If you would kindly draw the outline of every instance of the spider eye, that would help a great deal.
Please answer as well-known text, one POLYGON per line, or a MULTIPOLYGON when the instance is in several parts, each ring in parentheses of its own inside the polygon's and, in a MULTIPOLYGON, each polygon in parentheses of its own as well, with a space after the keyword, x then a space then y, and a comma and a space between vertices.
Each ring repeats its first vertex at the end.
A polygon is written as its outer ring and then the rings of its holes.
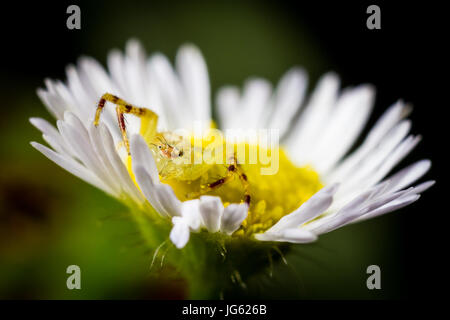
POLYGON ((158 148, 161 149, 162 148, 159 144, 158 148))

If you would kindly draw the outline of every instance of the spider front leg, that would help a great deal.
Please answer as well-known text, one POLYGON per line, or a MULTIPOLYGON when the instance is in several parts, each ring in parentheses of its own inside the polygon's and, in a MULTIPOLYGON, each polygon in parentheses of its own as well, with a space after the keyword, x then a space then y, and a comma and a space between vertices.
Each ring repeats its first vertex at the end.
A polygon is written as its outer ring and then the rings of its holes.
POLYGON ((227 167, 228 172, 231 172, 238 176, 241 182, 244 189, 244 202, 250 205, 251 197, 249 191, 249 185, 247 175, 243 172, 242 168, 237 162, 236 156, 234 156, 234 163, 227 167))
POLYGON ((237 162, 236 154, 234 155, 232 164, 228 165, 227 172, 226 176, 206 185, 201 192, 198 193, 197 196, 212 191, 229 182, 233 180, 237 175, 241 182, 244 189, 244 202, 250 205, 251 197, 249 191, 249 186, 248 179, 246 175, 243 171, 241 166, 237 162))
POLYGON ((100 99, 95 114, 94 125, 98 126, 101 114, 107 101, 116 104, 116 111, 119 127, 121 131, 123 139, 128 155, 130 155, 130 150, 129 141, 127 135, 124 114, 131 114, 141 118, 141 123, 140 134, 145 138, 150 138, 154 136, 156 132, 157 121, 158 117, 156 113, 148 109, 134 106, 118 97, 109 93, 104 93, 100 99))

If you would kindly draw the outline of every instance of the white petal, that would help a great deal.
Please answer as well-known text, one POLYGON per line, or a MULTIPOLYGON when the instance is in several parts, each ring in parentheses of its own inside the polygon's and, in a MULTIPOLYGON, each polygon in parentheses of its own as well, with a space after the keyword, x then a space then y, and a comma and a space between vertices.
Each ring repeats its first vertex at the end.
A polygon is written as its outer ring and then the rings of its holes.
POLYGON ((64 102, 66 111, 70 111, 77 115, 79 118, 84 120, 87 119, 87 112, 94 110, 88 109, 89 105, 81 106, 78 105, 74 102, 76 101, 71 91, 65 84, 58 80, 53 83, 53 88, 55 91, 55 97, 58 97, 63 104, 64 102))
POLYGON ((42 153, 48 158, 66 170, 74 175, 98 188, 113 196, 117 196, 117 193, 115 192, 105 184, 91 171, 74 160, 64 155, 59 154, 48 148, 40 144, 35 142, 31 142, 31 145, 42 153))
POLYGON ((152 179, 146 170, 141 166, 133 166, 133 171, 136 180, 143 194, 150 204, 160 215, 169 217, 181 215, 181 211, 180 209, 181 203, 174 207, 178 208, 177 209, 174 215, 173 209, 169 208, 166 209, 166 207, 159 199, 157 186, 153 183, 152 179))
POLYGON ((58 153, 67 155, 72 158, 72 154, 65 150, 67 149, 64 148, 64 144, 60 144, 60 142, 57 138, 56 136, 49 136, 45 134, 42 135, 42 136, 45 141, 58 153))
POLYGON ((56 128, 47 121, 43 119, 39 118, 29 118, 30 122, 38 129, 43 133, 43 136, 49 145, 59 153, 64 154, 71 156, 74 154, 69 147, 67 147, 64 141, 59 133, 56 128))
POLYGON ((269 104, 272 92, 272 85, 267 80, 260 78, 250 78, 245 83, 239 107, 239 113, 235 113, 232 128, 253 129, 259 128, 262 115, 268 112, 268 104, 269 104))
POLYGON ((337 102, 334 112, 330 116, 330 120, 328 124, 324 126, 322 135, 315 146, 311 160, 315 168, 321 172, 325 173, 345 154, 352 145, 364 127, 373 106, 374 90, 371 86, 366 85, 362 85, 354 89, 344 91, 337 102))
MULTIPOLYGON (((100 122, 99 127, 101 139, 107 158, 111 164, 113 169, 110 171, 115 172, 118 180, 130 196, 137 202, 142 202, 143 198, 133 182, 127 169, 122 161, 119 156, 114 145, 113 139, 107 127, 100 122)), ((92 133, 95 129, 92 123, 90 130, 91 130, 91 139, 95 134, 92 133)))
MULTIPOLYGON (((407 120, 404 120, 389 131, 379 143, 375 145, 367 147, 367 150, 359 149, 348 158, 343 161, 342 166, 340 166, 329 175, 324 178, 330 183, 336 181, 343 181, 350 185, 355 185, 355 182, 366 174, 369 173, 383 162, 402 141, 407 135, 411 127, 411 122, 407 120)), ((365 148, 363 144, 360 148, 365 148)))
POLYGON ((117 88, 111 80, 111 79, 99 62, 94 59, 90 57, 81 57, 79 60, 79 69, 81 72, 81 77, 93 92, 95 96, 100 96, 107 92, 118 92, 117 88))
POLYGON ((302 115, 295 125, 285 142, 290 156, 299 165, 303 165, 310 162, 310 155, 317 141, 317 137, 320 137, 324 127, 328 125, 329 117, 337 98, 339 86, 339 79, 335 73, 328 73, 321 77, 302 115))
POLYGON ((200 200, 198 199, 193 199, 195 200, 191 200, 183 202, 181 208, 181 214, 183 218, 189 226, 192 231, 196 232, 200 229, 201 225, 201 219, 199 206, 200 204, 200 200))
POLYGON ((363 210, 364 206, 376 190, 370 190, 361 194, 353 200, 346 205, 340 210, 336 213, 325 217, 315 221, 304 227, 305 228, 316 234, 321 234, 329 232, 338 228, 346 224, 364 214, 367 213, 367 210, 363 210))
POLYGON ((371 174, 369 185, 373 185, 377 183, 387 175, 391 170, 394 167, 407 155, 408 155, 421 140, 421 136, 415 136, 417 137, 410 136, 401 143, 389 156, 381 165, 377 171, 376 170, 372 176, 371 174))
POLYGON ((245 202, 241 204, 231 204, 227 206, 224 210, 221 220, 220 227, 221 231, 229 235, 230 235, 239 228, 241 224, 247 216, 248 210, 248 206, 245 202))
POLYGON ((132 157, 132 166, 142 166, 148 172, 152 179, 154 183, 159 183, 159 176, 155 161, 151 152, 146 142, 142 136, 137 134, 131 135, 130 144, 130 150, 132 157))
POLYGON ((161 132, 169 130, 168 122, 167 118, 172 116, 169 108, 165 108, 162 99, 161 94, 158 89, 157 78, 154 74, 149 71, 150 67, 147 61, 146 73, 147 77, 147 86, 144 91, 147 93, 147 97, 148 101, 146 107, 154 111, 158 116, 158 125, 157 129, 161 132))
POLYGON ((92 171, 111 188, 120 193, 120 185, 112 179, 102 164, 103 161, 99 159, 89 139, 88 134, 84 127, 76 116, 66 111, 65 115, 66 121, 58 121, 58 127, 60 130, 62 136, 68 144, 72 146, 78 157, 84 164, 88 168, 92 171))
POLYGON ((304 230, 296 228, 292 228, 290 229, 286 229, 281 232, 281 237, 279 241, 285 241, 295 243, 306 243, 315 241, 317 238, 317 236, 306 230, 304 230))
POLYGON ((275 96, 275 103, 273 112, 270 116, 269 123, 267 124, 267 128, 276 128, 280 130, 280 136, 282 136, 287 130, 297 111, 301 106, 307 86, 307 76, 303 69, 297 68, 293 68, 287 72, 283 76, 278 85, 275 96))
POLYGON ((202 218, 203 223, 208 230, 208 231, 213 233, 219 231, 221 217, 224 211, 224 207, 220 198, 215 196, 200 196, 200 214, 202 218))
POLYGON ((182 83, 184 87, 187 100, 184 102, 189 104, 193 113, 193 119, 201 122, 209 126, 209 122, 211 118, 210 95, 210 85, 207 67, 205 62, 199 50, 194 45, 185 45, 179 49, 176 58, 176 66, 182 83))
POLYGON ((430 169, 431 165, 431 160, 421 160, 403 169, 396 173, 388 179, 391 183, 389 190, 392 191, 396 191, 401 189, 410 185, 419 179, 430 169))
POLYGON ((127 87, 126 82, 125 65, 125 61, 122 53, 118 50, 111 50, 107 58, 107 65, 113 81, 118 89, 120 93, 126 92, 127 87))
POLYGON ((436 183, 436 181, 432 180, 421 183, 413 188, 413 191, 415 194, 422 193, 428 189, 436 183))
MULTIPOLYGON (((78 112, 74 112, 86 124, 93 122, 93 118, 96 110, 97 103, 99 102, 101 95, 107 92, 122 96, 121 92, 118 92, 115 85, 111 83, 110 85, 104 84, 96 90, 93 91, 91 83, 95 83, 95 87, 101 82, 106 82, 107 80, 100 80, 99 77, 105 77, 98 74, 103 72, 96 69, 102 67, 91 58, 81 58, 79 63, 84 65, 85 71, 77 69, 73 66, 68 66, 66 70, 68 81, 68 85, 72 93, 73 101, 77 106, 78 112), (89 72, 89 66, 92 66, 95 62, 96 66, 94 68, 93 72, 89 72)), ((100 121, 106 124, 110 130, 116 142, 122 139, 119 128, 114 107, 111 107, 107 102, 101 116, 100 121)))
POLYGON ((129 94, 129 99, 133 101, 137 105, 145 107, 148 102, 146 92, 147 79, 146 64, 146 55, 145 50, 139 41, 135 39, 130 39, 126 45, 125 70, 127 82, 127 94, 129 94))
POLYGON ((123 189, 123 185, 121 180, 113 166, 109 160, 105 148, 112 146, 105 146, 99 132, 100 128, 95 128, 92 123, 90 129, 89 136, 93 149, 98 155, 98 161, 100 161, 102 166, 105 170, 110 175, 112 180, 116 181, 119 186, 123 189))
POLYGON ((267 232, 263 234, 255 234, 255 238, 261 241, 275 241, 280 242, 303 243, 308 243, 317 240, 317 235, 305 229, 295 228, 288 228, 290 229, 285 229, 279 232, 267 232))
POLYGON ((326 211, 331 204, 333 200, 333 196, 337 189, 337 185, 332 185, 322 189, 314 195, 304 203, 296 210, 289 214, 283 217, 273 226, 269 230, 265 231, 269 233, 274 232, 278 232, 284 229, 295 228, 313 219, 319 215, 326 211))
POLYGON ((401 120, 407 116, 411 112, 411 107, 403 102, 404 101, 399 100, 388 108, 378 120, 371 130, 367 136, 368 143, 372 145, 376 144, 379 140, 383 138, 386 133, 392 128, 401 120))
MULTIPOLYGON (((328 174, 329 181, 338 181, 352 173, 357 165, 361 161, 370 154, 383 139, 390 139, 392 130, 397 123, 407 115, 411 109, 401 101, 399 101, 393 105, 381 116, 373 127, 360 147, 350 155, 340 164, 328 174)), ((407 124, 403 124, 403 126, 407 126, 405 136, 409 131, 411 125, 408 121, 407 124)))
POLYGON ((146 168, 145 168, 140 164, 132 164, 133 171, 135 175, 136 180, 146 198, 150 203, 160 214, 169 216, 170 217, 177 216, 181 216, 181 212, 182 202, 175 196, 173 189, 169 185, 163 184, 158 181, 153 181, 153 179, 150 175, 146 168))
POLYGON ((234 116, 237 111, 239 107, 240 97, 240 93, 238 88, 234 86, 227 86, 219 89, 216 98, 216 103, 220 126, 221 129, 232 128, 233 124, 234 116))
POLYGON ((417 194, 413 194, 406 197, 402 197, 389 203, 388 203, 381 207, 377 208, 372 211, 368 212, 355 221, 356 222, 373 218, 399 209, 411 204, 416 201, 421 197, 417 194))
POLYGON ((189 124, 192 119, 191 115, 185 107, 184 102, 184 90, 168 59, 163 54, 155 54, 150 59, 148 63, 148 69, 150 74, 155 78, 157 87, 160 94, 161 100, 171 117, 167 117, 168 124, 171 129, 185 128, 186 123, 189 124))
MULTIPOLYGON (((66 69, 68 87, 71 93, 72 97, 71 103, 73 103, 77 106, 75 114, 84 120, 87 120, 95 111, 95 100, 100 98, 100 96, 97 97, 94 92, 89 85, 85 83, 85 79, 82 79, 81 72, 82 71, 71 65, 69 65, 66 69)), ((67 108, 65 109, 74 111, 73 108, 67 108)))
MULTIPOLYGON (((353 176, 349 177, 342 186, 335 198, 336 199, 332 206, 333 209, 340 206, 359 193, 370 188, 375 185, 385 177, 391 170, 397 164, 415 147, 420 140, 420 136, 418 137, 409 136, 396 147, 392 149, 390 146, 383 150, 378 154, 374 153, 368 163, 360 171, 353 176), (392 150, 388 153, 386 151, 388 150, 392 150)), ((389 144, 388 140, 385 141, 389 144)))
POLYGON ((412 187, 411 190, 404 190, 392 193, 386 193, 381 195, 377 197, 372 197, 372 198, 367 204, 363 206, 364 211, 369 212, 376 209, 401 197, 408 194, 408 193, 412 191, 412 187))
POLYGON ((184 219, 178 217, 174 217, 172 220, 174 225, 170 233, 170 238, 173 243, 179 249, 183 248, 187 243, 189 239, 190 233, 188 224, 184 221, 184 219))
POLYGON ((173 190, 169 185, 163 184, 156 184, 155 187, 156 193, 159 201, 164 208, 169 212, 170 216, 176 216, 181 215, 181 202, 176 196, 173 190))
POLYGON ((397 194, 401 194, 401 196, 394 199, 392 201, 386 202, 380 206, 374 208, 365 214, 351 222, 358 222, 376 217, 377 216, 394 211, 410 204, 418 200, 420 196, 419 193, 422 193, 435 184, 435 181, 427 181, 409 189, 402 192, 397 192, 397 194))
POLYGON ((59 134, 55 127, 49 123, 49 122, 44 119, 40 118, 30 118, 29 120, 31 124, 32 124, 43 133, 49 135, 59 135, 59 134))
POLYGON ((59 101, 53 97, 50 93, 42 89, 38 89, 37 94, 50 113, 57 119, 63 119, 64 113, 66 109, 64 108, 64 104, 59 101))

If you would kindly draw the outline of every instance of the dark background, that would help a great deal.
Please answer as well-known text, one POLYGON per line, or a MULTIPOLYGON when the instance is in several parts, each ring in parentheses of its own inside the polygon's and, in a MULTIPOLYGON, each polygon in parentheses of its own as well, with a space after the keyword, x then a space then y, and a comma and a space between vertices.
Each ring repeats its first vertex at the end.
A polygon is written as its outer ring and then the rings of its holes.
MULTIPOLYGON (((444 262, 446 251, 440 249, 446 242, 444 220, 448 212, 442 207, 446 180, 443 175, 445 165, 444 152, 448 144, 448 122, 445 117, 448 109, 448 58, 443 45, 448 40, 443 7, 430 3, 371 1, 348 2, 290 1, 168 1, 156 3, 130 0, 125 2, 103 1, 13 2, 2 14, 1 25, 2 63, 0 71, 1 109, 1 176, 0 256, 4 255, 0 279, 0 298, 80 298, 72 293, 59 296, 60 291, 52 286, 41 288, 48 275, 44 270, 49 261, 62 259, 61 265, 68 265, 61 255, 45 252, 46 258, 38 254, 30 260, 29 256, 38 238, 42 246, 59 241, 58 226, 67 220, 77 222, 83 230, 83 221, 76 217, 78 211, 99 211, 94 221, 121 211, 119 204, 61 170, 30 148, 26 141, 34 140, 41 141, 39 134, 27 123, 27 118, 36 115, 51 119, 35 95, 35 89, 43 85, 43 78, 65 79, 64 68, 82 55, 91 55, 104 64, 108 50, 115 47, 122 49, 127 39, 133 36, 143 41, 148 53, 159 49, 173 59, 177 46, 191 40, 200 47, 208 64, 213 91, 222 85, 230 83, 239 85, 250 75, 261 75, 274 82, 293 64, 303 65, 310 75, 310 89, 323 72, 334 70, 341 76, 343 87, 368 82, 377 87, 376 104, 368 128, 387 107, 401 97, 414 105, 412 133, 424 135, 423 141, 398 167, 404 166, 422 158, 432 159, 434 165, 425 178, 437 180, 437 184, 416 203, 398 212, 326 235, 317 245, 299 249, 306 259, 320 261, 306 265, 302 281, 309 291, 303 298, 376 299, 438 298, 435 290, 446 277, 444 262), (369 264, 380 264, 382 272, 382 292, 370 292, 365 288, 365 267, 369 264), (66 7, 77 3, 81 8, 82 30, 66 29, 66 7), (375 3, 381 7, 381 30, 367 30, 366 25, 366 7, 375 3), (32 283, 22 280, 25 276, 42 279, 32 283), (72 190, 81 188, 83 196, 71 195, 72 190), (42 229, 51 231, 52 237, 39 235, 42 229), (56 207, 59 215, 47 214, 56 207), (92 193, 101 200, 89 200, 92 193), (355 255, 345 255, 348 250, 355 251, 355 255), (344 265, 353 263, 352 267, 341 269, 344 265), (64 189, 58 185, 65 179, 64 189), (40 262, 38 272, 35 262, 40 262)), ((94 285, 99 289, 80 297, 87 298, 142 298, 167 297, 177 297, 177 284, 162 281, 161 286, 112 285, 122 270, 127 270, 125 263, 106 279, 102 278, 94 285)), ((120 244, 123 239, 116 240, 118 219, 106 220, 106 235, 115 239, 97 250, 120 244)), ((280 291, 268 294, 278 298, 296 297, 296 293, 284 289, 282 278, 276 285, 280 291)), ((70 257, 70 245, 60 249, 70 257)), ((114 252, 104 258, 117 258, 114 252)))

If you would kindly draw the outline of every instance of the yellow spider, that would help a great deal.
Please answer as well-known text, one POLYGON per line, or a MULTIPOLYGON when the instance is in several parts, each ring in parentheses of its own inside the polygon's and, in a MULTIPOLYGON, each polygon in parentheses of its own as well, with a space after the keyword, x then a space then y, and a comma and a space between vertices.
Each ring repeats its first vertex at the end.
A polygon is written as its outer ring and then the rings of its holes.
MULTIPOLYGON (((172 132, 158 132, 157 127, 158 115, 149 109, 145 108, 137 107, 110 93, 104 93, 99 101, 96 111, 94 122, 95 127, 99 124, 101 113, 105 106, 106 102, 110 102, 116 105, 116 111, 119 127, 122 133, 123 141, 129 156, 131 157, 129 141, 127 134, 124 114, 131 114, 141 118, 141 127, 140 132, 153 152, 161 181, 168 181, 172 179, 190 182, 202 178, 208 179, 210 172, 216 172, 219 163, 207 163, 204 161, 197 163, 194 159, 195 150, 192 142, 188 139, 172 132)), ((244 191, 243 201, 250 205, 249 185, 247 175, 243 172, 242 167, 238 164, 236 155, 235 153, 227 164, 221 166, 225 166, 224 175, 215 181, 200 184, 198 192, 190 192, 186 194, 186 198, 197 198, 201 195, 210 192, 231 181, 237 177, 241 181, 244 191)))

